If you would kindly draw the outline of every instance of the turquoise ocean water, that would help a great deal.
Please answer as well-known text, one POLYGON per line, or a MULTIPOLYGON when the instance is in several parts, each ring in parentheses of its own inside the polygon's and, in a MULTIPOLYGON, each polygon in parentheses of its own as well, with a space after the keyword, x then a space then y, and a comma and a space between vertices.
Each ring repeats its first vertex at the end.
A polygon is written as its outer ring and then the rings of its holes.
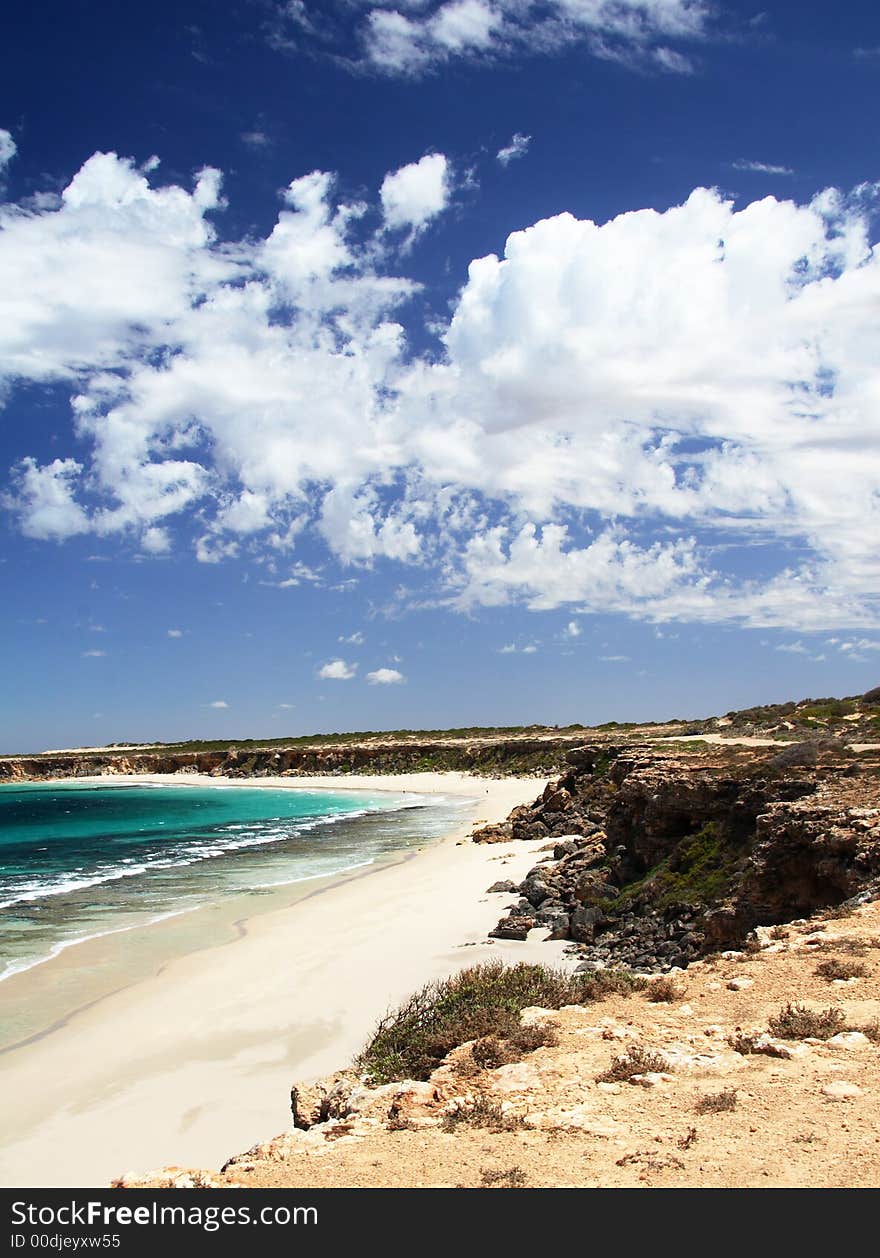
POLYGON ((461 820, 467 800, 377 792, 330 792, 238 786, 40 784, 0 786, 0 979, 19 973, 83 940, 126 932, 238 896, 255 897, 276 888, 368 866, 387 854, 420 846, 446 833, 461 820))

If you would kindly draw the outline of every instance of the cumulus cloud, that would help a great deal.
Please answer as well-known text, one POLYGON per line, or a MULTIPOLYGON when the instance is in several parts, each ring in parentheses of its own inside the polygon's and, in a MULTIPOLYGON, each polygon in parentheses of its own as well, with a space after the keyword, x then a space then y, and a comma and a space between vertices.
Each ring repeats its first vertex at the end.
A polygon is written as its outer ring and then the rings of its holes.
POLYGON ((90 525, 86 512, 76 501, 75 494, 83 467, 73 459, 55 459, 49 464, 40 467, 33 458, 25 457, 13 473, 13 493, 4 497, 4 504, 19 512, 22 531, 28 536, 44 540, 65 538, 89 531, 90 525))
POLYGON ((390 668, 380 668, 366 674, 366 679, 369 684, 374 685, 379 685, 400 684, 405 682, 405 677, 400 671, 390 668))
POLYGON ((177 639, 183 637, 183 631, 179 629, 173 628, 167 630, 167 636, 170 638, 177 639))
POLYGON ((212 701, 208 706, 214 709, 226 709, 230 706, 226 701, 222 700, 212 701))
POLYGON ((159 555, 169 552, 171 548, 171 541, 167 528, 152 526, 145 529, 141 538, 141 547, 150 554, 159 555))
POLYGON ((343 635, 339 636, 338 641, 342 644, 359 645, 357 646, 363 645, 365 640, 362 631, 356 631, 347 636, 343 635))
POLYGON ((502 252, 474 260, 435 351, 420 356, 410 351, 397 312, 419 287, 401 273, 388 215, 413 232, 435 200, 378 192, 384 227, 373 233, 365 205, 340 199, 332 174, 315 170, 289 183, 274 226, 264 240, 223 240, 220 176, 203 170, 189 191, 110 153, 90 158, 54 205, 0 208, 0 368, 8 392, 19 380, 67 385, 73 426, 69 449, 45 465, 27 456, 13 470, 3 501, 28 537, 55 541, 86 533, 121 538, 147 556, 166 553, 191 525, 200 562, 261 558, 276 585, 332 579, 295 563, 276 581, 277 564, 308 532, 342 568, 396 564, 420 569, 435 598, 462 609, 524 604, 534 610, 611 611, 648 619, 732 622, 810 630, 880 625, 876 419, 880 398, 880 264, 868 231, 878 189, 826 190, 807 204, 767 197, 739 208, 715 189, 696 189, 681 206, 631 212, 599 224, 564 212, 510 235, 502 252), (748 546, 755 577, 725 556, 748 546))
POLYGON ((573 620, 571 620, 563 631, 563 637, 570 639, 573 639, 581 636, 582 630, 578 622, 573 620))
POLYGON ((424 155, 418 162, 412 163, 386 175, 380 188, 380 196, 385 223, 390 230, 409 230, 418 234, 448 206, 450 191, 450 173, 447 158, 442 153, 424 155))
POLYGON ((496 160, 503 166, 507 166, 511 161, 523 156, 528 150, 531 139, 529 135, 517 132, 513 136, 509 144, 501 148, 496 154, 496 160))
POLYGON ((357 669, 357 664, 349 664, 340 658, 325 663, 318 671, 318 677, 323 680, 350 680, 355 676, 357 669))

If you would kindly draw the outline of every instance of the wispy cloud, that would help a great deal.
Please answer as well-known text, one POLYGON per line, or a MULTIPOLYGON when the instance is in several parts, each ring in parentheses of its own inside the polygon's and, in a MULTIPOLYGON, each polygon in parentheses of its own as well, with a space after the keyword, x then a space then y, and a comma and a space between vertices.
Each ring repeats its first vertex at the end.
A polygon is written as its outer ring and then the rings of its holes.
POLYGON ((221 709, 226 709, 230 706, 226 701, 222 700, 218 700, 211 702, 208 706, 214 709, 223 710, 221 709))
POLYGON ((496 154, 496 159, 502 166, 506 166, 512 161, 525 155, 528 150, 532 136, 517 132, 512 137, 508 145, 501 148, 496 154))
POLYGON ((266 150, 272 146, 272 140, 265 132, 259 128, 242 132, 240 137, 242 142, 248 147, 257 150, 266 150))
POLYGON ((796 173, 794 169, 783 165, 741 159, 731 163, 733 169, 746 172, 759 173, 781 176, 792 176, 796 173))
POLYGON ((95 649, 89 650, 81 652, 82 658, 101 658, 106 657, 107 653, 106 651, 95 649))

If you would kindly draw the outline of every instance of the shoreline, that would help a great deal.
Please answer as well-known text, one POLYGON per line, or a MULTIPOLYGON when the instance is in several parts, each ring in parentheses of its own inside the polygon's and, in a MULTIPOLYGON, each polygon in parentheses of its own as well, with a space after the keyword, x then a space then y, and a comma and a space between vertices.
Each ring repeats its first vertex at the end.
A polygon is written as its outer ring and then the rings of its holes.
MULTIPOLYGON (((0 1081, 7 1097, 4 1146, 0 1154, 0 1182, 7 1186, 103 1186, 112 1176, 166 1162, 218 1165, 236 1150, 289 1128, 289 1088, 346 1065, 384 1012, 429 980, 490 957, 558 961, 563 945, 485 940, 506 900, 484 892, 500 876, 519 881, 536 859, 536 844, 523 841, 483 846, 462 842, 475 824, 504 819, 516 804, 531 801, 543 790, 544 778, 476 778, 462 773, 426 774, 222 779, 186 774, 72 779, 82 785, 154 781, 158 783, 457 795, 474 801, 461 825, 430 845, 310 887, 291 905, 236 918, 232 938, 168 959, 153 972, 72 1011, 57 1025, 0 1057, 0 1081)), ((72 948, 81 967, 90 942, 72 948)), ((60 956, 41 967, 58 966, 60 956)))

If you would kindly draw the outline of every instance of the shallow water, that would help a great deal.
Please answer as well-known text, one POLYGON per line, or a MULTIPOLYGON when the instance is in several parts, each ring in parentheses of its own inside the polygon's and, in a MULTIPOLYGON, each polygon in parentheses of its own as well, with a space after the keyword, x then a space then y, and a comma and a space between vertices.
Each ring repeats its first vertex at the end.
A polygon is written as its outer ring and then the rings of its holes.
MULTIPOLYGON (((390 854, 421 845, 449 831, 460 818, 464 800, 364 791, 321 791, 221 785, 39 784, 0 786, 0 977, 9 978, 86 940, 106 935, 121 935, 237 897, 252 899, 279 888, 364 868, 390 854)), ((136 951, 137 941, 126 937, 125 946, 136 951)))

